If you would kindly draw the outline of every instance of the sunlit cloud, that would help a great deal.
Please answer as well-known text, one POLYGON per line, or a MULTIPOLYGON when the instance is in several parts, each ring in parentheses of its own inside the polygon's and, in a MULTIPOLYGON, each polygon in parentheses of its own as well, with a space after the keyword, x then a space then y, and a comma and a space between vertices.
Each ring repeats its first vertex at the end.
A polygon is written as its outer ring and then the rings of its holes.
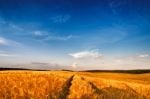
POLYGON ((78 59, 87 58, 101 58, 102 56, 102 54, 97 51, 93 50, 89 51, 84 51, 68 54, 74 58, 78 59))
POLYGON ((76 69, 78 65, 75 61, 72 65, 72 68, 76 69))

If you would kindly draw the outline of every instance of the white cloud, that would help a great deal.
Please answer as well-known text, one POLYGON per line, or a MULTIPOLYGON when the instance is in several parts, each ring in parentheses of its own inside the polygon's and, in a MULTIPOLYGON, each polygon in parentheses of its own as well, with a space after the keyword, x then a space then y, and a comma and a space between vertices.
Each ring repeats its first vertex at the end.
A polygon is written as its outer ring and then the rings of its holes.
POLYGON ((11 40, 7 39, 3 37, 0 37, 0 45, 11 46, 18 46, 23 45, 21 43, 11 40))
POLYGON ((34 31, 31 33, 35 36, 44 36, 48 34, 46 32, 38 31, 34 31))
POLYGON ((137 56, 140 58, 145 58, 150 56, 147 54, 142 54, 137 56))
POLYGON ((8 45, 8 41, 4 38, 0 37, 0 45, 8 45))
POLYGON ((74 58, 78 59, 85 58, 101 58, 102 56, 102 54, 97 51, 93 50, 89 51, 84 51, 68 54, 74 58))
POLYGON ((73 63, 72 66, 72 68, 76 69, 78 64, 77 63, 73 63))
POLYGON ((0 57, 10 57, 19 56, 17 55, 4 53, 0 53, 0 57))
POLYGON ((68 21, 68 20, 72 17, 68 14, 64 15, 58 15, 51 18, 51 20, 55 23, 64 23, 68 21))

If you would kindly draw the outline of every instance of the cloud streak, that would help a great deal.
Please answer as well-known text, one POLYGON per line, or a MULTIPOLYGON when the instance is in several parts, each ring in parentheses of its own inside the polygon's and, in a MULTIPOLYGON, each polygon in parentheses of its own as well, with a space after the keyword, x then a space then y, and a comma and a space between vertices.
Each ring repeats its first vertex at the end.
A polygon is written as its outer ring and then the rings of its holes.
POLYGON ((36 39, 38 39, 42 41, 64 41, 76 38, 77 38, 79 37, 69 34, 71 35, 65 35, 63 36, 59 35, 55 35, 55 33, 47 32, 48 31, 43 31, 37 30, 39 31, 33 31, 32 34, 35 38, 36 39))
POLYGON ((0 51, 0 57, 18 57, 20 55, 16 54, 15 54, 3 51, 0 51))
POLYGON ((0 45, 7 46, 19 46, 23 44, 20 43, 9 39, 3 38, 5 37, 0 37, 0 45))
POLYGON ((68 54, 71 56, 76 59, 90 58, 101 58, 102 56, 102 54, 97 51, 92 50, 90 51, 84 51, 68 54))
POLYGON ((146 58, 150 56, 147 54, 141 54, 137 56, 140 58, 146 58))
POLYGON ((56 36, 50 36, 50 35, 43 40, 48 41, 52 41, 50 40, 57 41, 64 41, 69 40, 75 38, 76 38, 76 37, 72 35, 62 36, 58 36, 54 35, 56 36))

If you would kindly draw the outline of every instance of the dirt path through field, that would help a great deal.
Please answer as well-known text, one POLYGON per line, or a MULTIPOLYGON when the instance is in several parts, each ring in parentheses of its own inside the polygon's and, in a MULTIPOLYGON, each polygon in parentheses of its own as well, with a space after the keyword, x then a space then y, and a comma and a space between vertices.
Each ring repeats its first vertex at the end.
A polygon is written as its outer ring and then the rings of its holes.
POLYGON ((61 98, 59 99, 128 99, 132 97, 132 99, 147 99, 143 96, 142 96, 139 94, 133 89, 128 86, 124 83, 121 84, 125 87, 125 90, 121 88, 121 89, 114 86, 111 86, 111 85, 107 87, 103 88, 102 89, 99 85, 99 87, 93 82, 87 78, 85 76, 85 78, 79 75, 74 75, 68 79, 63 89, 63 94, 61 98))
POLYGON ((62 93, 60 95, 59 99, 67 99, 68 94, 69 96, 70 91, 70 87, 71 87, 74 76, 73 74, 66 82, 62 89, 62 93))
POLYGON ((84 73, 73 72, 53 71, 49 72, 41 71, 42 72, 36 71, 18 71, 14 72, 8 71, 6 72, 0 72, 0 84, 3 86, 0 86, 0 99, 12 98, 13 99, 24 99, 27 97, 34 99, 150 99, 150 89, 149 76, 145 75, 137 75, 135 78, 135 75, 130 75, 124 79, 123 79, 116 78, 119 76, 121 78, 120 75, 124 78, 128 75, 121 74, 117 74, 116 73, 114 79, 113 76, 114 74, 111 75, 109 74, 112 78, 108 77, 108 74, 106 74, 97 75, 94 73, 88 74, 84 73), (136 81, 129 81, 130 79, 132 80, 137 79, 137 78, 142 80, 136 81), (143 82, 146 81, 147 83, 143 82))

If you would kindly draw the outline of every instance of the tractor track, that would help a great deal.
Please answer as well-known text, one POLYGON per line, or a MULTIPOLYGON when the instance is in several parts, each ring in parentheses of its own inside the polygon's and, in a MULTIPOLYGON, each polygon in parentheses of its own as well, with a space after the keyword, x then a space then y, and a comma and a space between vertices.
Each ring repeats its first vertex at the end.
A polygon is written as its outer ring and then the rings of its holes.
POLYGON ((74 78, 74 75, 72 75, 66 82, 63 87, 62 90, 61 95, 60 93, 59 99, 67 99, 68 94, 69 96, 70 90, 71 85, 72 87, 72 82, 74 78))

